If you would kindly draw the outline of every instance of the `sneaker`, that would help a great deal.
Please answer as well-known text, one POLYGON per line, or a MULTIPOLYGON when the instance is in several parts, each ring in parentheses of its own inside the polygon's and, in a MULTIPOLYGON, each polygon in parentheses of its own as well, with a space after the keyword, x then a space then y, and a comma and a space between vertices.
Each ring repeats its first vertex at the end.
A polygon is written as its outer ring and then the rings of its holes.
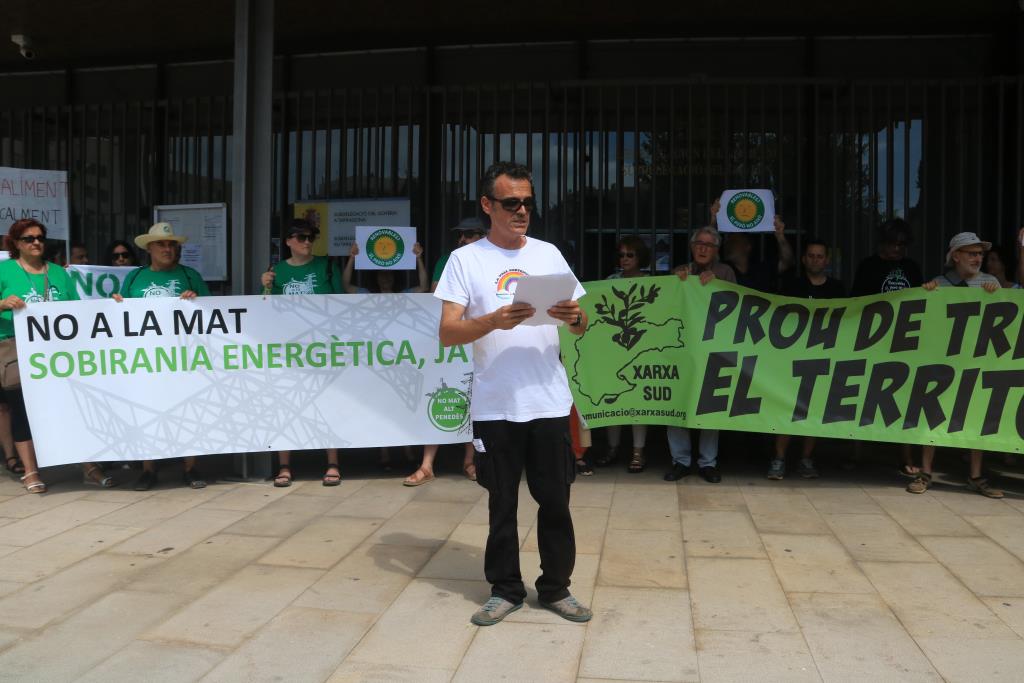
POLYGON ((767 474, 767 479, 772 480, 781 480, 784 478, 785 468, 785 461, 777 458, 773 458, 770 464, 769 470, 767 474))
POLYGON ((664 481, 676 481, 691 474, 691 467, 677 462, 674 462, 670 471, 663 476, 664 481))
POLYGON ((480 626, 486 626, 493 625, 501 621, 509 614, 521 608, 523 603, 515 604, 496 596, 492 596, 485 603, 480 610, 473 614, 471 618, 471 623, 480 626))
POLYGON ((582 458, 576 461, 576 466, 577 474, 584 476, 592 476, 594 472, 593 468, 586 458, 582 458))
POLYGON ((207 483, 197 468, 193 467, 183 472, 183 482, 191 488, 194 489, 199 489, 207 487, 207 483))
POLYGON ((707 466, 699 468, 699 473, 702 478, 709 483, 719 483, 721 480, 721 475, 715 466, 707 466))
POLYGON ((906 488, 908 492, 916 494, 921 494, 927 491, 931 483, 932 478, 930 474, 921 471, 915 478, 906 488))
POLYGON ((978 478, 968 478, 967 483, 967 489, 981 494, 987 497, 999 499, 1004 497, 1003 491, 990 487, 987 480, 983 476, 978 478))
POLYGON ((592 611, 577 601, 573 596, 570 595, 562 599, 551 603, 539 601, 540 606, 553 612, 567 620, 580 623, 589 621, 592 617, 592 611))
POLYGON ((800 461, 799 472, 800 476, 805 479, 811 479, 818 478, 819 474, 816 468, 815 468, 813 460, 809 458, 805 458, 800 461))
POLYGON ((135 491, 149 491, 157 482, 157 475, 155 471, 148 470, 144 470, 134 484, 133 487, 135 491))

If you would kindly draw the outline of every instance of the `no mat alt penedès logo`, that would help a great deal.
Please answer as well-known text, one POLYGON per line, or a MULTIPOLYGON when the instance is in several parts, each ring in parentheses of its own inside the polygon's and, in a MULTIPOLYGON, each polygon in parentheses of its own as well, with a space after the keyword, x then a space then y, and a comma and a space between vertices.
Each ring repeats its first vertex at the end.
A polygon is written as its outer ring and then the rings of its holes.
POLYGON ((400 261, 405 252, 404 241, 398 232, 388 228, 384 228, 372 232, 367 238, 365 246, 367 256, 371 262, 380 267, 391 267, 400 261))
POLYGON ((746 230, 754 228, 762 222, 765 214, 765 207, 763 201, 757 194, 750 192, 739 192, 730 198, 726 207, 726 214, 730 223, 737 228, 746 230))
POLYGON ((427 406, 428 415, 431 422, 437 429, 447 432, 455 432, 464 427, 469 417, 469 398, 463 391, 448 386, 442 381, 442 386, 430 395, 430 399, 427 406))

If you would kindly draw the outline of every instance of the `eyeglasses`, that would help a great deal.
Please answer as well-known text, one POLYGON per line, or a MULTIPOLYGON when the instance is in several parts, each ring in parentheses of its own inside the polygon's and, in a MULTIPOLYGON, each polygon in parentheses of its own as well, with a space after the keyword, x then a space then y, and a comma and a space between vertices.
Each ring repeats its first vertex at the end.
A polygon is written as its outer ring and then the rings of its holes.
POLYGON ((24 235, 20 237, 19 236, 18 241, 25 244, 31 244, 37 242, 41 244, 45 243, 45 237, 41 235, 24 235))
POLYGON ((696 241, 692 243, 692 247, 697 248, 714 249, 718 247, 716 243, 705 241, 696 241))
POLYGON ((308 233, 300 233, 290 236, 300 243, 307 242, 313 243, 317 237, 308 233))
POLYGON ((123 259, 130 259, 130 253, 126 251, 116 251, 112 253, 112 258, 116 260, 123 259))
POLYGON ((619 252, 618 255, 619 258, 633 258, 637 255, 633 252, 619 252))
POLYGON ((536 206, 535 201, 533 197, 518 198, 514 197, 499 198, 488 195, 488 199, 499 204, 505 211, 512 213, 517 212, 521 207, 525 207, 528 212, 532 212, 536 206))

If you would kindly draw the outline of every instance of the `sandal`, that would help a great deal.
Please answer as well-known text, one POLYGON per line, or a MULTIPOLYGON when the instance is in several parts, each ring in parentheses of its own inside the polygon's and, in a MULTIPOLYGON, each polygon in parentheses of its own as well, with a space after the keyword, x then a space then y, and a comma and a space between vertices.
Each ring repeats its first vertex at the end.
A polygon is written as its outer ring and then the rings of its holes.
POLYGON ((464 476, 471 481, 477 481, 477 475, 476 468, 474 463, 470 462, 464 464, 463 468, 464 476))
POLYGON ((6 461, 5 465, 7 470, 12 473, 18 475, 23 474, 25 471, 24 467, 20 459, 17 455, 6 457, 6 461))
POLYGON ((641 473, 645 468, 645 461, 642 448, 633 448, 632 455, 628 467, 628 473, 641 473))
POLYGON ((105 488, 113 488, 116 484, 114 478, 105 474, 100 466, 95 464, 84 470, 83 483, 89 485, 93 485, 105 488))
POLYGON ((982 477, 976 478, 968 478, 967 483, 967 489, 973 491, 990 498, 1000 499, 1004 497, 1003 491, 990 487, 986 478, 982 477))
POLYGON ((932 479, 932 475, 921 471, 910 484, 905 488, 908 492, 916 494, 921 494, 927 491, 931 484, 932 479))
POLYGON ((899 473, 901 475, 913 479, 917 477, 920 473, 920 468, 917 467, 911 464, 905 464, 900 467, 899 473))
POLYGON ((28 493, 33 494, 37 494, 46 493, 47 488, 46 484, 40 480, 32 483, 25 484, 26 479, 34 475, 38 476, 38 471, 26 472, 20 479, 28 493))
POLYGON ((273 483, 274 487, 289 487, 292 483, 292 478, 289 466, 280 466, 278 475, 274 478, 273 483))
POLYGON ((322 481, 323 486, 327 487, 331 487, 340 485, 341 481, 340 468, 335 464, 329 464, 322 481), (332 475, 332 469, 334 472, 332 475))
POLYGON ((434 475, 421 467, 406 478, 403 482, 403 486, 413 487, 428 483, 435 479, 434 475))

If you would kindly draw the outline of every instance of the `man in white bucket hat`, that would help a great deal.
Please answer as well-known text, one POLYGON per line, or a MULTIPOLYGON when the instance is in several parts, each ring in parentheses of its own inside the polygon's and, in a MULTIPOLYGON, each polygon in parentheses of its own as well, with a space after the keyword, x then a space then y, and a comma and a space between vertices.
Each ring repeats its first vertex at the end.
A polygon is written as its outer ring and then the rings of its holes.
MULTIPOLYGON (((921 286, 926 290, 933 291, 939 287, 980 287, 991 293, 1000 289, 1000 283, 994 276, 981 272, 981 266, 984 261, 985 255, 991 248, 991 242, 981 240, 974 232, 961 232, 953 237, 950 241, 946 259, 946 272, 921 286)), ((991 487, 982 473, 983 451, 974 448, 970 452, 970 471, 967 483, 967 489, 991 498, 1001 498, 1005 495, 1001 490, 991 487)), ((914 479, 907 487, 908 492, 917 494, 924 493, 930 487, 932 479, 932 468, 935 452, 935 446, 925 445, 922 449, 922 468, 914 479)))
MULTIPOLYGON (((175 234, 171 223, 161 222, 153 225, 147 232, 137 236, 134 240, 135 244, 149 253, 150 264, 136 269, 124 277, 120 293, 111 297, 120 302, 125 298, 177 297, 187 299, 209 295, 209 291, 200 273, 179 263, 180 245, 188 240, 186 236, 175 234)), ((196 457, 185 457, 183 481, 192 488, 202 488, 206 486, 205 480, 195 466, 196 457)), ((143 471, 134 486, 135 490, 148 490, 157 483, 156 463, 151 460, 143 461, 143 471)))

